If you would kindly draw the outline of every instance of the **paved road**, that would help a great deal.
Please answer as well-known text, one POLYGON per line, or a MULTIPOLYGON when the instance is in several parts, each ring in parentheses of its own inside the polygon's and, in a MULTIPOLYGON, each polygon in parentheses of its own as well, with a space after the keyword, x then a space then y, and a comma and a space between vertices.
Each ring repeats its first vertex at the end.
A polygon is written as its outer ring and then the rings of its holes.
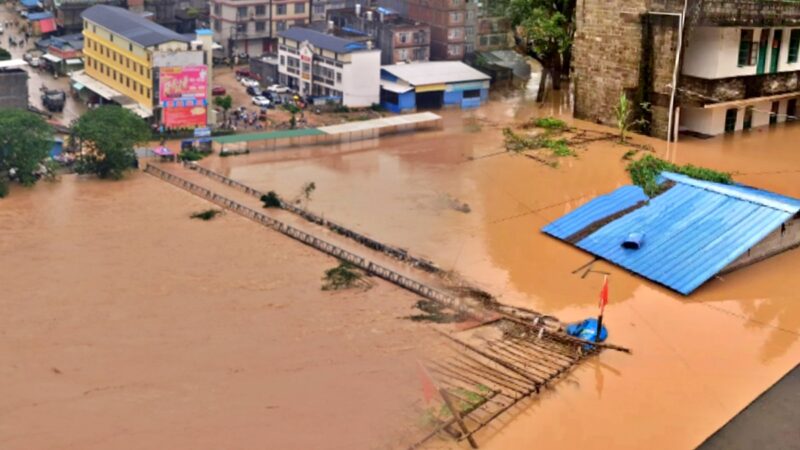
MULTIPOLYGON (((53 113, 53 119, 63 125, 68 126, 72 120, 78 117, 87 110, 86 105, 69 95, 69 78, 62 75, 56 80, 51 73, 40 71, 31 67, 27 67, 30 76, 28 84, 29 96, 29 104, 44 111, 40 96, 40 87, 45 86, 52 89, 61 89, 68 93, 66 104, 63 113, 53 113)), ((36 37, 30 37, 25 47, 8 47, 8 36, 20 41, 22 34, 13 26, 7 27, 0 40, 0 47, 7 48, 14 59, 21 59, 25 53, 35 48, 36 37)), ((14 10, 16 2, 0 5, 0 21, 4 22, 9 21, 19 20, 20 24, 26 23, 24 19, 20 18, 14 10)))
POLYGON ((800 364, 742 411, 701 445, 698 450, 769 450, 774 449, 789 450, 800 449, 800 364))

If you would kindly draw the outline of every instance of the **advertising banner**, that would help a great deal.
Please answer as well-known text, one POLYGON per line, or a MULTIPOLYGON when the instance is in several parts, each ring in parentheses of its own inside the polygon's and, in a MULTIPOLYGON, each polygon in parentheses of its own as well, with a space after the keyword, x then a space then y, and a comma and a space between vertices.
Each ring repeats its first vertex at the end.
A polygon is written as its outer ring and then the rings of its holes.
POLYGON ((163 125, 169 128, 185 128, 206 127, 206 107, 198 105, 196 106, 184 106, 164 108, 162 111, 162 121, 163 125))
POLYGON ((208 80, 208 74, 206 66, 201 65, 199 66, 167 67, 161 67, 159 70, 159 96, 160 102, 179 100, 198 100, 205 99, 207 90, 208 80))

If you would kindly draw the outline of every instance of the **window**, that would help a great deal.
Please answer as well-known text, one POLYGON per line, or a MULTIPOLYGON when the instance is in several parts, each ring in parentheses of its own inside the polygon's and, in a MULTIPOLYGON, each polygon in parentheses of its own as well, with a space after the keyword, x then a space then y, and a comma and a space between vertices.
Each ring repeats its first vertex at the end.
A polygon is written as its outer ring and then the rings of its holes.
POLYGON ((397 53, 398 60, 403 61, 408 60, 408 53, 407 49, 399 49, 397 53))
POLYGON ((786 113, 787 117, 786 120, 789 121, 793 121, 797 120, 797 99, 790 99, 787 103, 787 108, 786 113))
POLYGON ((477 89, 473 90, 468 90, 463 92, 463 98, 480 98, 481 94, 481 91, 477 89))
POLYGON ((247 15, 247 7, 238 7, 237 10, 237 17, 246 17, 247 15))
POLYGON ((245 23, 237 23, 236 26, 236 31, 240 33, 246 33, 247 31, 247 22, 243 22, 245 23))
POLYGON ((725 133, 730 133, 736 130, 736 124, 737 120, 738 110, 734 108, 726 110, 725 121, 725 133))
POLYGON ((341 83, 342 81, 342 73, 340 72, 336 72, 336 79, 337 83, 341 83))
POLYGON ((295 14, 300 14, 305 13, 305 4, 303 3, 295 3, 294 6, 294 10, 295 14))
POLYGON ((800 48, 800 29, 793 29, 790 34, 790 38, 788 54, 788 63, 796 63, 798 60, 798 51, 800 48))
POLYGON ((462 36, 462 30, 459 28, 451 28, 449 29, 448 30, 448 39, 451 40, 457 40, 461 38, 462 36))
POLYGON ((458 57, 462 56, 463 50, 462 46, 458 45, 448 45, 447 50, 447 56, 450 57, 458 57))
POLYGON ((265 5, 256 5, 255 10, 255 14, 259 16, 263 16, 266 12, 266 8, 265 5))
POLYGON ((463 13, 459 11, 452 11, 454 12, 450 12, 450 23, 458 23, 462 22, 463 18, 463 13))
POLYGON ((221 21, 218 19, 214 19, 214 30, 217 32, 221 32, 222 30, 221 21))
POLYGON ((276 30, 279 31, 285 31, 286 29, 286 22, 284 21, 280 21, 276 22, 276 30))
POLYGON ((287 6, 284 4, 280 4, 276 6, 276 15, 285 15, 287 11, 287 6))
POLYGON ((285 57, 286 56, 282 55, 280 57, 280 65, 285 65, 285 57))
POLYGON ((741 32, 738 59, 738 67, 741 67, 753 65, 751 55, 753 54, 756 47, 753 42, 754 38, 754 33, 752 29, 742 29, 741 32))
POLYGON ((400 43, 406 43, 408 39, 408 37, 407 33, 399 33, 399 39, 400 43))
POLYGON ((218 16, 221 15, 221 5, 219 4, 215 4, 214 7, 214 14, 218 16))
POLYGON ((778 118, 779 113, 780 103, 779 101, 774 101, 773 103, 772 101, 772 106, 770 115, 769 120, 769 124, 772 125, 777 124, 778 118))
POLYGON ((265 31, 266 27, 266 23, 263 21, 259 21, 255 22, 255 30, 257 31, 261 31, 261 32, 265 31))

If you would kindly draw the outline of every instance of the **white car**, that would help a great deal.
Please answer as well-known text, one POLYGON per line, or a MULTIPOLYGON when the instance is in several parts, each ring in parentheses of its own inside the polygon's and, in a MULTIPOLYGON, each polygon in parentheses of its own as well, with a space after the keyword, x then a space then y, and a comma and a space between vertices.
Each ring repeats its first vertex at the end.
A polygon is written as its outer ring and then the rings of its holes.
POLYGON ((260 83, 258 81, 247 78, 242 78, 242 80, 240 81, 243 86, 248 87, 252 86, 253 87, 259 87, 260 83))
POLYGON ((252 102, 253 104, 258 106, 261 107, 268 107, 270 104, 270 100, 265 97, 261 96, 255 96, 257 97, 253 97, 252 102))
POLYGON ((288 87, 277 84, 276 84, 269 86, 267 90, 274 93, 281 94, 288 93, 291 91, 288 87))

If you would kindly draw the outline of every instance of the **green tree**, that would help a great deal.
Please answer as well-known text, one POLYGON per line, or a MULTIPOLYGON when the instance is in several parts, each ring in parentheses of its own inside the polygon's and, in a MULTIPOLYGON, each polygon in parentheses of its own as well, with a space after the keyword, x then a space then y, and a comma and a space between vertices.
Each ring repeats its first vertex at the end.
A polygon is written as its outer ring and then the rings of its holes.
POLYGON ((72 137, 78 141, 82 152, 80 171, 94 173, 103 178, 120 179, 126 170, 132 167, 135 159, 134 145, 145 142, 150 138, 150 132, 145 122, 133 112, 118 106, 103 106, 89 111, 80 117, 72 126, 72 137))
POLYGON ((543 69, 538 96, 539 101, 543 100, 544 89, 548 75, 552 80, 553 90, 559 90, 562 72, 567 68, 574 32, 572 20, 575 7, 575 0, 511 0, 508 9, 508 14, 516 30, 518 38, 522 46, 527 53, 542 64, 543 69))
POLYGON ((0 109, 0 177, 5 178, 12 169, 16 176, 23 185, 33 185, 37 179, 36 173, 40 168, 42 161, 46 159, 53 144, 53 131, 51 127, 41 116, 22 109, 0 109))
POLYGON ((223 110, 223 119, 227 122, 227 111, 231 108, 233 103, 232 98, 229 94, 224 96, 216 96, 214 99, 214 104, 219 107, 223 110))
POLYGON ((0 48, 0 61, 9 60, 13 57, 12 56, 9 52, 9 51, 3 48, 0 48))

